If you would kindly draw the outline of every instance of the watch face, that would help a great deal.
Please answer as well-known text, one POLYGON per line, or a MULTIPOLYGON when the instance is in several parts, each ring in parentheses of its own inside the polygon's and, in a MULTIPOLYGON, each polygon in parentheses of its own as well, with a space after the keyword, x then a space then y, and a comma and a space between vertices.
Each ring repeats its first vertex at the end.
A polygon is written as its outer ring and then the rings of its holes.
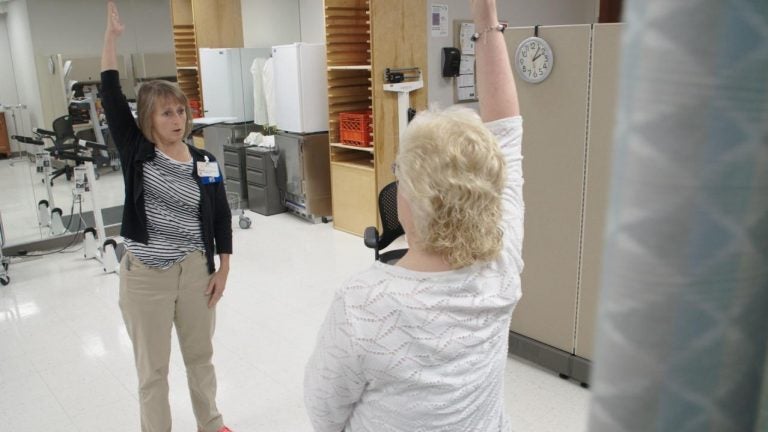
POLYGON ((539 83, 548 77, 552 70, 554 59, 552 51, 549 45, 544 39, 537 37, 529 37, 520 43, 517 49, 514 60, 516 69, 521 78, 526 81, 532 83, 539 83))

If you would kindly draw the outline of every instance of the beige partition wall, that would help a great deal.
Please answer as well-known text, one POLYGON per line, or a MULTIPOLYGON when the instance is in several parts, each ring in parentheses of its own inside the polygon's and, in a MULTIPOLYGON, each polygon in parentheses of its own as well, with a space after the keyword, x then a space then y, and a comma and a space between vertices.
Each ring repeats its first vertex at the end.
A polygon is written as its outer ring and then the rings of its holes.
MULTIPOLYGON (((568 353, 573 353, 581 223, 587 113, 590 37, 590 25, 539 27, 539 35, 549 43, 554 53, 554 65, 551 75, 540 84, 529 84, 516 77, 525 130, 523 142, 524 196, 526 205, 523 256, 525 266, 522 276, 523 296, 513 315, 511 328, 514 332, 568 353)), ((508 29, 505 34, 512 59, 520 42, 535 33, 533 27, 508 29)))
MULTIPOLYGON (((526 212, 523 254, 525 265, 522 277, 523 297, 513 316, 510 337, 510 351, 583 383, 588 383, 602 267, 601 263, 616 102, 618 64, 622 24, 598 24, 540 28, 539 33, 551 46, 556 59, 550 78, 539 84, 530 84, 517 77, 525 131, 523 143, 526 212)), ((534 34, 532 28, 508 29, 508 46, 512 59, 519 42, 534 34)))
POLYGON ((592 68, 586 180, 581 265, 581 275, 578 296, 575 355, 591 360, 593 353, 594 330, 599 292, 603 250, 603 233, 605 225, 610 172, 611 154, 615 118, 621 38, 621 24, 595 24, 593 31, 592 68))

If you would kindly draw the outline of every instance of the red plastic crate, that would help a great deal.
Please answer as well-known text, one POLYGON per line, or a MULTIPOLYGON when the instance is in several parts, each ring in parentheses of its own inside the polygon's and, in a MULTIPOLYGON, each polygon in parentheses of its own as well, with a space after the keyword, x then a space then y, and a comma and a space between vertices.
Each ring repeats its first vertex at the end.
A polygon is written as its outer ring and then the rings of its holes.
POLYGON ((189 103, 193 118, 201 118, 202 116, 202 112, 200 106, 201 105, 199 100, 195 99, 191 99, 190 98, 189 103))
POLYGON ((339 122, 340 126, 339 130, 341 143, 349 145, 365 147, 371 146, 371 111, 361 111, 359 112, 343 112, 339 113, 339 122))

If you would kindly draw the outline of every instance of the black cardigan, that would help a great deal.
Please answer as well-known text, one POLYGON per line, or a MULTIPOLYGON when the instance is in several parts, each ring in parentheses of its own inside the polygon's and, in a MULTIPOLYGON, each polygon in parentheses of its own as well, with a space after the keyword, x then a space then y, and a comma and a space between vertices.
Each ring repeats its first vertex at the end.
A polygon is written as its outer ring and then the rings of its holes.
MULTIPOLYGON (((115 69, 101 72, 101 99, 111 135, 118 149, 124 178, 125 196, 122 219, 121 236, 146 244, 148 243, 147 220, 144 201, 143 178, 143 162, 155 158, 155 145, 144 136, 135 121, 120 86, 118 73, 115 69)), ((220 254, 232 254, 232 244, 231 211, 229 207, 223 182, 203 184, 197 173, 197 169, 193 169, 193 176, 200 186, 201 226, 209 273, 216 271, 213 257, 215 251, 220 254)), ((188 146, 196 168, 198 162, 215 161, 214 155, 193 146, 188 146)))

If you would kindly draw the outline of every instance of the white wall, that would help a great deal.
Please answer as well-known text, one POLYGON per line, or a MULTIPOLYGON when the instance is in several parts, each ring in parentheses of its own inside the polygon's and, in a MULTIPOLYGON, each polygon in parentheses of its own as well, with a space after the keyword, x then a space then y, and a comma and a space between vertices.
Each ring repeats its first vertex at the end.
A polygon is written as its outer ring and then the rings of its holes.
POLYGON ((0 78, 0 104, 9 105, 14 105, 18 104, 18 96, 16 88, 16 84, 15 73, 13 69, 13 60, 11 56, 11 47, 9 41, 8 32, 5 13, 0 13, 0 78))
POLYGON ((324 17, 323 0, 300 0, 300 21, 301 41, 311 43, 325 43, 324 17))
MULTIPOLYGON (((106 2, 101 0, 26 0, 29 5, 29 13, 30 23, 35 30, 33 34, 33 43, 37 55, 66 54, 76 56, 100 56, 105 26, 106 10, 106 2)), ((126 29, 118 42, 118 53, 136 52, 173 52, 173 45, 169 1, 145 0, 117 0, 116 2, 126 29)))
MULTIPOLYGON (((30 106, 33 122, 43 119, 35 65, 41 57, 59 53, 75 56, 99 56, 102 42, 105 10, 103 0, 15 0, 7 3, 6 28, 20 102, 30 106), (35 31, 29 32, 30 24, 35 31)), ((264 47, 301 41, 310 42, 324 42, 323 0, 241 0, 244 42, 245 47, 264 47)), ((165 0, 116 0, 127 28, 118 46, 119 53, 137 52, 173 52, 169 1, 165 0)), ((500 16, 514 26, 540 24, 544 25, 590 23, 594 21, 600 0, 498 0, 500 16)), ((429 99, 448 106, 453 102, 452 80, 440 77, 440 55, 442 46, 453 46, 452 24, 454 19, 470 19, 467 0, 436 0, 427 2, 425 19, 429 19, 430 5, 436 3, 448 5, 451 31, 448 37, 429 37, 429 99)), ((3 48, 0 43, 0 60, 3 48)), ((9 87, 4 82, 0 88, 9 87)))
POLYGON ((35 59, 29 23, 26 0, 15 0, 8 3, 8 11, 6 18, 8 40, 13 61, 13 67, 18 95, 18 102, 27 105, 29 109, 31 127, 42 127, 42 109, 40 99, 40 94, 36 79, 37 75, 35 63, 35 59))
MULTIPOLYGON (((441 54, 442 48, 455 46, 453 30, 454 26, 454 20, 472 20, 468 0, 429 0, 427 4, 426 19, 428 23, 428 55, 429 59, 428 82, 428 98, 430 103, 436 103, 445 108, 454 103, 453 79, 441 77, 441 54), (430 29, 431 8, 432 4, 443 4, 448 6, 449 35, 445 37, 432 37, 430 29)), ((554 25, 575 24, 590 24, 595 22, 599 11, 599 0, 498 0, 497 5, 500 20, 508 21, 510 26, 554 25)))
MULTIPOLYGON (((266 0, 241 0, 241 11, 244 43, 244 47, 268 47, 301 41, 299 0, 284 0, 280 1, 266 0)), ((322 0, 313 0, 319 2, 322 0)))

